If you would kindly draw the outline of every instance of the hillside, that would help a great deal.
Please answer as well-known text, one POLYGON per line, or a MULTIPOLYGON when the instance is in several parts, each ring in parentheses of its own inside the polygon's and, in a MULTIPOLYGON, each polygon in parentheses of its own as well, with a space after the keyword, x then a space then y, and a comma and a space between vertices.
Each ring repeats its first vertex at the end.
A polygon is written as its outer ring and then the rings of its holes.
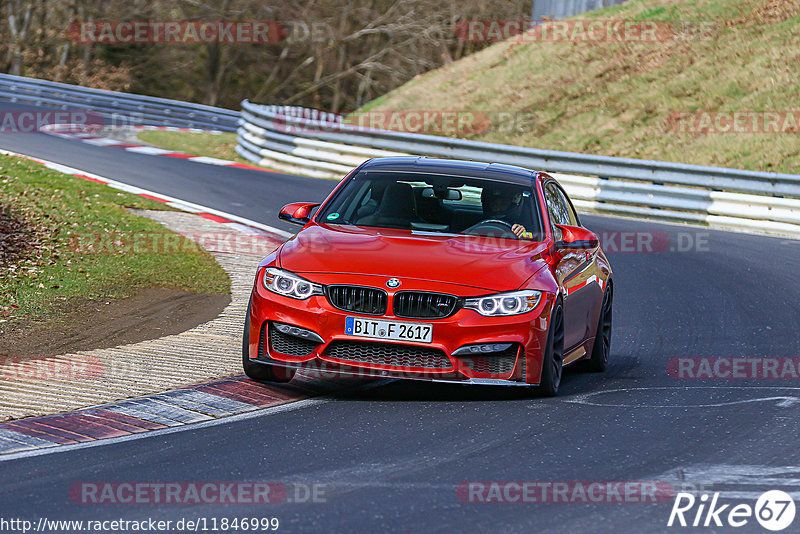
POLYGON ((478 53, 421 76, 363 107, 360 112, 413 110, 484 111, 493 120, 492 127, 482 133, 458 136, 478 140, 557 150, 800 174, 800 0, 637 0, 627 4, 585 14, 578 18, 659 21, 659 28, 673 28, 673 33, 659 31, 659 42, 544 42, 533 38, 504 40, 478 53), (513 112, 523 119, 505 123, 496 119, 501 112, 513 112), (708 127, 738 131, 703 133, 708 127), (734 124, 732 112, 740 112, 734 124))

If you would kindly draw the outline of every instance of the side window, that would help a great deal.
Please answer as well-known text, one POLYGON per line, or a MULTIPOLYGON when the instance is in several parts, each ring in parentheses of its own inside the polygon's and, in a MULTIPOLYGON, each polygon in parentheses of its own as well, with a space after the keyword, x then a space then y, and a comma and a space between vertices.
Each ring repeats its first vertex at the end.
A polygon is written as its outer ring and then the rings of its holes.
POLYGON ((558 187, 554 186, 554 188, 558 194, 561 203, 564 207, 568 223, 559 223, 562 224, 567 224, 573 226, 580 226, 580 224, 576 214, 571 204, 567 199, 565 193, 558 187))
POLYGON ((561 233, 555 224, 570 225, 568 209, 564 202, 558 189, 551 181, 545 185, 545 199, 549 215, 551 230, 555 241, 561 240, 561 233))

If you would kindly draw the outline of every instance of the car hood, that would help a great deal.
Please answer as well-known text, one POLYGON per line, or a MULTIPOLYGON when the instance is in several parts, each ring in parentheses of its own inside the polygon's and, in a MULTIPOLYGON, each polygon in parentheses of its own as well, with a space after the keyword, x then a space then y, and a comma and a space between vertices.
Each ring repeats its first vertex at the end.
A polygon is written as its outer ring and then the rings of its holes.
POLYGON ((494 291, 505 291, 517 289, 545 265, 541 256, 545 247, 539 242, 437 233, 352 226, 333 226, 313 224, 305 228, 281 247, 279 254, 279 267, 298 273, 335 273, 362 274, 443 282, 494 291))

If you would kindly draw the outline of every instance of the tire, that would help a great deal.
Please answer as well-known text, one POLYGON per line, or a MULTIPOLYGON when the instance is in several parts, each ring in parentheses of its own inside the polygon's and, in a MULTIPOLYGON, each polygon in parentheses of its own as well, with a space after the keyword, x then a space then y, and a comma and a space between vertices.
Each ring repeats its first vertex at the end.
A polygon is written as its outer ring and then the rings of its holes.
POLYGON ((243 334, 242 349, 242 363, 245 374, 251 379, 258 382, 287 383, 294 377, 296 370, 288 368, 275 366, 259 362, 251 362, 249 356, 249 335, 250 313, 252 298, 248 305, 247 312, 243 334))
POLYGON ((585 361, 584 370, 591 372, 603 372, 607 367, 610 354, 613 312, 613 286, 609 284, 604 294, 594 342, 591 355, 589 359, 585 361))
POLYGON ((562 303, 559 299, 554 305, 550 318, 550 326, 548 330, 547 343, 542 365, 542 373, 540 384, 537 389, 539 395, 548 397, 555 396, 558 392, 563 372, 564 338, 563 308, 562 303))

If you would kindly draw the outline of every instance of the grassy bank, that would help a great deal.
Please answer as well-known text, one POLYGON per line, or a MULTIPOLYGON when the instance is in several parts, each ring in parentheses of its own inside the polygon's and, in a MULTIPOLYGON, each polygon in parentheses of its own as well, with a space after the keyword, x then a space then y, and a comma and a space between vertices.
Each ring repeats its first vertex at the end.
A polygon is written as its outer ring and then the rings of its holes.
POLYGON ((0 206, 2 210, 3 230, 0 259, 0 310, 5 321, 24 319, 38 320, 56 316, 76 301, 122 298, 132 295, 142 288, 157 287, 212 294, 229 293, 230 282, 225 272, 207 252, 192 246, 155 249, 147 246, 131 246, 136 235, 165 237, 173 234, 156 222, 131 214, 126 208, 165 209, 164 204, 56 172, 28 160, 0 155, 0 206))
MULTIPOLYGON (((671 22, 675 34, 658 42, 520 42, 514 39, 501 42, 481 52, 421 76, 366 106, 361 111, 440 110, 485 111, 494 121, 487 131, 447 134, 477 140, 548 149, 779 172, 800 173, 800 129, 781 121, 782 133, 685 133, 676 127, 676 113, 757 112, 793 112, 800 117, 800 82, 797 65, 800 60, 800 0, 640 0, 586 14, 582 18, 671 22), (516 119, 498 119, 500 112, 511 112, 516 119)), ((701 114, 694 126, 701 127, 701 114)))

